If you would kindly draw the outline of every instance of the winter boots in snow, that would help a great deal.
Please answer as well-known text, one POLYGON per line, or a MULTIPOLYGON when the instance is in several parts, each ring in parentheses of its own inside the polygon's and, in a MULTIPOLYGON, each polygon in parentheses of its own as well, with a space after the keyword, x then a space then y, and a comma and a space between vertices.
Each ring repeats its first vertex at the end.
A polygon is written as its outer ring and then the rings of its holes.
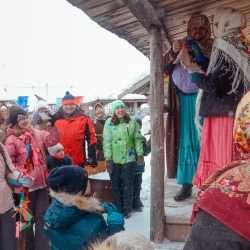
POLYGON ((174 196, 174 200, 177 201, 182 201, 188 197, 191 196, 193 184, 184 184, 179 192, 174 196))

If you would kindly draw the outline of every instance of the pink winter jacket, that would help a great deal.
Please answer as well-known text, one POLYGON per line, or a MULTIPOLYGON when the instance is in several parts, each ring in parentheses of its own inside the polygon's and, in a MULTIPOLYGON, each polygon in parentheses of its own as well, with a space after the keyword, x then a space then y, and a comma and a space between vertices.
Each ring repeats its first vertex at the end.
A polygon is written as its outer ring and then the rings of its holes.
MULTIPOLYGON (((34 164, 34 169, 31 174, 35 178, 33 186, 30 188, 35 188, 41 186, 47 186, 46 180, 46 176, 45 172, 47 169, 45 148, 53 146, 59 143, 60 138, 60 134, 58 129, 56 126, 52 127, 53 126, 48 126, 48 131, 41 131, 34 128, 35 136, 31 140, 31 146, 34 149, 33 154, 37 154, 32 159, 38 158, 37 164, 34 164)), ((23 143, 24 138, 24 134, 18 137, 14 135, 14 130, 9 127, 7 131, 8 136, 5 143, 5 147, 9 154, 13 164, 19 172, 22 168, 23 169, 26 158, 26 146, 24 142, 23 143)), ((31 133, 32 131, 29 127, 26 131, 31 133)))
POLYGON ((19 172, 15 170, 15 168, 11 161, 10 157, 9 157, 8 153, 2 144, 1 145, 4 150, 6 161, 9 167, 12 171, 12 173, 8 171, 7 167, 6 167, 4 159, 1 153, 0 156, 0 214, 2 214, 14 207, 12 193, 12 191, 8 185, 6 179, 14 179, 16 180, 18 178, 19 172))

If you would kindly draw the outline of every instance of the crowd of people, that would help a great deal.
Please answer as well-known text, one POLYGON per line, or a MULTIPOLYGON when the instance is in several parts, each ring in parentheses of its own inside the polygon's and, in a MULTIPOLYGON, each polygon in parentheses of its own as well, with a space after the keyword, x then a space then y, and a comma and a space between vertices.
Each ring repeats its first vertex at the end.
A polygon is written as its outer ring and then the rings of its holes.
POLYGON ((150 148, 140 131, 142 121, 140 117, 129 115, 125 110, 125 104, 119 100, 112 102, 112 117, 105 114, 103 106, 98 102, 94 107, 95 112, 92 120, 77 104, 74 96, 67 92, 62 99, 62 105, 56 113, 49 110, 46 102, 42 100, 37 101, 34 113, 30 116, 22 107, 16 105, 9 107, 3 104, 0 108, 1 114, 1 142, 0 147, 1 157, 1 201, 0 210, 1 214, 0 239, 0 248, 4 250, 11 249, 15 250, 18 246, 18 240, 15 236, 16 223, 26 216, 20 212, 18 217, 16 212, 20 207, 29 212, 33 218, 25 230, 24 244, 26 250, 65 249, 87 249, 93 244, 100 243, 117 232, 124 231, 124 218, 130 218, 132 209, 141 212, 143 205, 140 199, 140 193, 144 168, 144 156, 150 152, 150 148), (92 190, 87 176, 106 171, 106 167, 111 179, 113 204, 105 202, 101 203, 95 198, 90 196, 92 190), (20 186, 27 189, 25 195, 25 199, 20 192, 20 186), (105 220, 102 213, 107 213, 107 219, 105 220), (14 197, 16 208, 12 209, 14 197))
MULTIPOLYGON (((14 212, 24 206, 33 217, 25 231, 25 250, 65 249, 105 249, 113 245, 110 249, 124 249, 119 244, 124 236, 133 242, 131 234, 124 234, 124 219, 130 219, 132 210, 140 212, 144 209, 140 197, 142 174, 145 170, 144 156, 150 153, 151 145, 141 133, 142 119, 135 115, 129 116, 121 99, 111 103, 112 114, 105 114, 103 106, 98 102, 94 107, 94 115, 92 119, 81 110, 76 101, 74 96, 67 92, 62 99, 62 105, 56 113, 52 112, 44 101, 38 101, 31 120, 27 112, 19 106, 8 107, 4 104, 0 106, 0 201, 0 250, 17 249, 18 240, 15 236, 16 224, 25 215, 15 216, 14 212), (110 175, 113 203, 101 203, 95 198, 90 196, 92 190, 87 176, 107 171, 110 175), (28 200, 24 202, 20 187, 27 191, 28 200), (13 196, 17 205, 22 203, 18 209, 13 210, 13 196), (105 221, 102 213, 108 213, 105 221), (121 235, 119 242, 116 235, 121 235)), ((164 73, 169 76, 166 134, 167 177, 177 179, 177 183, 182 185, 180 191, 174 196, 174 200, 181 202, 191 195, 193 184, 200 188, 191 219, 192 228, 184 248, 188 250, 241 249, 250 249, 249 221, 250 217, 250 165, 249 118, 250 92, 250 43, 242 32, 246 25, 246 18, 242 11, 231 8, 218 8, 214 14, 212 29, 215 40, 211 38, 211 25, 208 18, 202 14, 192 15, 188 23, 186 37, 173 43, 172 47, 164 56, 164 73)), ((143 238, 144 249, 152 249, 151 245, 143 238)))

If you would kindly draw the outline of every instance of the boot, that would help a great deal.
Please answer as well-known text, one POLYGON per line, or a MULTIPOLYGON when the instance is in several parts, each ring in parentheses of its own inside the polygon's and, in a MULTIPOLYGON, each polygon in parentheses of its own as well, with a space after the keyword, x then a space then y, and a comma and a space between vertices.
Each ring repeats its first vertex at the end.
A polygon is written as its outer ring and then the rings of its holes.
POLYGON ((174 196, 174 200, 177 201, 182 201, 188 197, 191 196, 193 184, 184 184, 179 192, 174 196))

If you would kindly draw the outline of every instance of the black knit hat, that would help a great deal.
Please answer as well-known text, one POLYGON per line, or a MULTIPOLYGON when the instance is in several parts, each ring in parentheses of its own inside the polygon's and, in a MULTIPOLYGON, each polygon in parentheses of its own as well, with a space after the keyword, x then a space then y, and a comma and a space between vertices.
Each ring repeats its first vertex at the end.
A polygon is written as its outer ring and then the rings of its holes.
POLYGON ((64 192, 72 194, 77 194, 80 192, 85 193, 87 187, 88 181, 88 174, 86 170, 78 166, 69 165, 67 166, 66 166, 55 168, 51 171, 48 177, 48 182, 49 186, 53 191, 58 192, 64 192))
POLYGON ((13 109, 9 112, 9 116, 10 124, 11 122, 12 126, 15 126, 18 122, 20 120, 25 116, 28 116, 28 114, 24 109, 16 108, 14 109, 13 109))

